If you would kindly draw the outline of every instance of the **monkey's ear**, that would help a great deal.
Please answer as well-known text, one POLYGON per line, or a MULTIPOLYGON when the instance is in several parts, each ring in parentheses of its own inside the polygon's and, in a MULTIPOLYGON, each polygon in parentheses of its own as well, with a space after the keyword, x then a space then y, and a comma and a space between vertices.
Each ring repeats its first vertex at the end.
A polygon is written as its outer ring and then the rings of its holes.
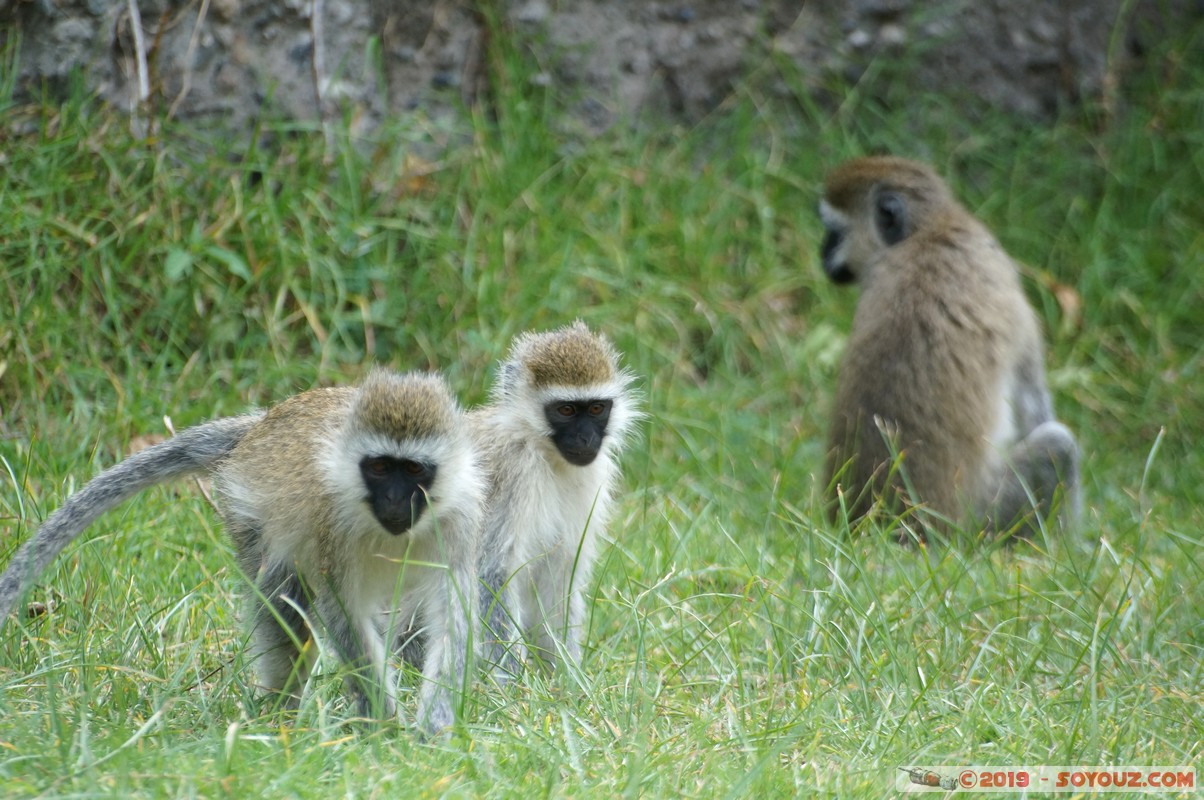
POLYGON ((521 378, 521 365, 512 361, 502 363, 498 378, 498 387, 502 395, 509 395, 513 393, 517 387, 521 378))
POLYGON ((881 237, 888 247, 903 241, 907 237, 908 231, 906 205, 903 198, 895 192, 885 191, 878 195, 875 201, 875 224, 881 237))

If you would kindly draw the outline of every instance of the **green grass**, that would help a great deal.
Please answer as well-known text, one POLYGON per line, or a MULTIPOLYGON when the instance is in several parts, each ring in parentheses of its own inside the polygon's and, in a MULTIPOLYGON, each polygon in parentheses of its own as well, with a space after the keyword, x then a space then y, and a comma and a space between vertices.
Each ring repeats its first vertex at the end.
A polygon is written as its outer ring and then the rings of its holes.
POLYGON ((290 723, 258 705, 237 619, 239 576, 215 515, 189 484, 153 490, 104 518, 44 576, 33 600, 54 600, 53 613, 0 631, 0 782, 6 797, 732 796, 887 796, 897 765, 1204 764, 1204 488, 1204 337, 1204 36, 1188 31, 1128 79, 1119 114, 1081 110, 1048 127, 1005 118, 934 96, 891 110, 863 84, 834 111, 745 90, 691 129, 617 130, 587 142, 560 129, 557 99, 524 79, 520 52, 494 54, 496 104, 454 131, 410 118, 324 158, 320 133, 272 125, 231 143, 171 126, 150 142, 130 136, 126 117, 79 99, 8 108, 0 150, 0 557, 6 557, 68 493, 121 456, 132 438, 228 414, 314 386, 353 381, 371 362, 444 371, 467 404, 483 401, 496 363, 515 333, 581 318, 609 333, 639 377, 649 417, 625 460, 623 499, 594 586, 587 654, 581 672, 474 690, 455 735, 424 745, 399 728, 354 729, 336 677, 326 674, 290 723), (856 295, 826 283, 817 264, 816 186, 825 170, 847 156, 886 150, 931 160, 1026 268, 1025 285, 1048 330, 1049 369, 1060 415, 1082 436, 1087 514, 1080 532, 1012 547, 899 548, 886 535, 855 538, 823 520, 817 479, 830 398, 856 295))

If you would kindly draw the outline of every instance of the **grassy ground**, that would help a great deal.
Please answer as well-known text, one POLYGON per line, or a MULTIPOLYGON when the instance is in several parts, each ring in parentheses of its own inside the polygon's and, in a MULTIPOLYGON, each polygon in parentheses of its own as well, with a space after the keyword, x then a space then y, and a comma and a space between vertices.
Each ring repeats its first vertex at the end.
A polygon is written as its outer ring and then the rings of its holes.
POLYGON ((127 119, 81 101, 8 108, 0 140, 0 549, 2 561, 68 493, 125 453, 131 440, 243 409, 313 386, 355 380, 370 362, 443 370, 468 404, 483 400, 494 363, 515 333, 582 318, 610 334, 640 377, 650 418, 625 460, 624 497, 596 580, 587 654, 581 672, 474 692, 454 736, 424 745, 396 728, 352 729, 335 678, 326 675, 289 725, 260 709, 241 655, 235 563, 209 506, 186 484, 149 492, 105 518, 44 577, 34 599, 56 601, 52 614, 0 631, 0 781, 6 797, 779 796, 884 797, 898 765, 1204 764, 1204 489, 1204 338, 1204 36, 1188 34, 1151 57, 1148 71, 1129 77, 1118 112, 1079 111, 1051 127, 966 111, 950 98, 922 97, 894 111, 856 91, 835 112, 739 92, 723 110, 693 128, 620 131, 583 143, 557 128, 554 98, 522 80, 521 62, 498 58, 498 107, 455 132, 412 118, 324 164, 320 134, 271 127, 229 145, 172 127, 150 141, 130 137, 127 119), (1050 374, 1060 415, 1080 434, 1086 455, 1086 520, 1078 534, 1002 549, 976 545, 905 550, 874 534, 854 539, 821 518, 817 479, 829 401, 856 295, 825 283, 817 263, 816 185, 826 169, 847 156, 887 150, 932 161, 1027 268, 1025 284, 1048 330, 1050 374))

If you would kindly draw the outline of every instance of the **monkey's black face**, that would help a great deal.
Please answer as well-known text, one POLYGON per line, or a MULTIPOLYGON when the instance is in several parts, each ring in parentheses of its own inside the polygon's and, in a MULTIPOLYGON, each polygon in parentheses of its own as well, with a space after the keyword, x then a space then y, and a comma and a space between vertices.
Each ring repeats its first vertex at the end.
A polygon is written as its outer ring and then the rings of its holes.
POLYGON ((437 466, 415 461, 384 456, 368 456, 360 462, 361 475, 367 490, 367 500, 375 517, 388 532, 395 535, 403 534, 417 522, 427 505, 427 493, 435 478, 437 466))
POLYGON ((612 400, 593 399, 581 401, 552 401, 545 405, 545 415, 552 429, 551 438, 564 459, 574 466, 587 466, 595 460, 600 450, 613 404, 612 400))

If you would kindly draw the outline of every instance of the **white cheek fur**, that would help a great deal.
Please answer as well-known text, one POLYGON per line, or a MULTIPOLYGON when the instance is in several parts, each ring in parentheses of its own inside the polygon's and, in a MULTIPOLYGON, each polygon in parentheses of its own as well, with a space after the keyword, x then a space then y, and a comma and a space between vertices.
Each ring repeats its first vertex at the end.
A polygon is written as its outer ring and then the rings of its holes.
POLYGON ((821 220, 826 228, 837 230, 843 230, 848 228, 849 224, 849 220, 848 216, 834 208, 825 200, 821 200, 819 204, 819 213, 821 220))

